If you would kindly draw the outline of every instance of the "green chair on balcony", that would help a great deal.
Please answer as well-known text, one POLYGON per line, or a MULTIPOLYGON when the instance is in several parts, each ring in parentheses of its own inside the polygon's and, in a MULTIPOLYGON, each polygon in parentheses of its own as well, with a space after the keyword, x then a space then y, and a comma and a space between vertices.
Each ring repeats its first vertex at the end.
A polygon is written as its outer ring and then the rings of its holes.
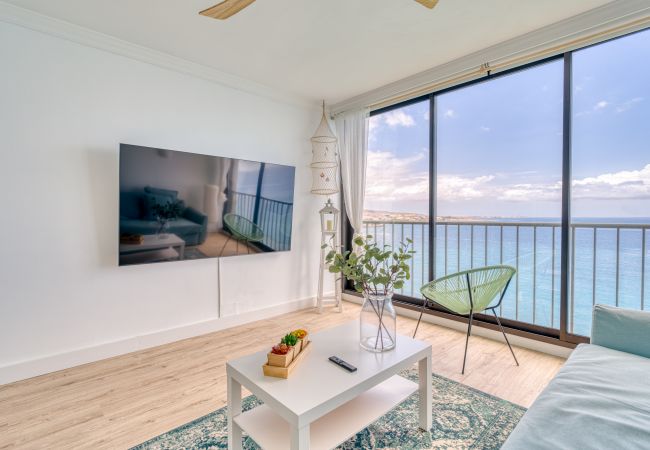
POLYGON ((424 298, 419 319, 413 337, 415 338, 424 310, 429 300, 438 304, 454 313, 469 317, 462 371, 464 375, 467 352, 468 341, 471 333, 472 321, 474 314, 481 313, 488 310, 492 312, 518 367, 519 364, 502 326, 499 317, 495 311, 501 304, 511 280, 516 273, 516 269, 510 266, 502 265, 497 265, 473 269, 448 275, 428 283, 421 288, 421 292, 424 298), (498 295, 498 302, 493 302, 498 295))
POLYGON ((235 239, 237 243, 237 252, 238 254, 239 242, 242 241, 247 249, 247 254, 250 253, 250 243, 259 243, 263 241, 265 236, 263 230, 258 225, 242 216, 232 213, 227 213, 223 218, 224 226, 230 233, 221 250, 220 255, 222 255, 225 249, 227 244, 231 238, 235 239))

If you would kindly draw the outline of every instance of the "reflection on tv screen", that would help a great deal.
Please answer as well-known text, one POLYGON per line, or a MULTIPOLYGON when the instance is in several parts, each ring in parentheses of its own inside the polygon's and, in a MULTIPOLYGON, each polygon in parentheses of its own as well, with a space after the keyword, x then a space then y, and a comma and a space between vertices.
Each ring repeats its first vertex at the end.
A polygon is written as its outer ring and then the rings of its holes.
POLYGON ((125 265, 242 255, 290 250, 292 225, 295 168, 290 166, 121 144, 120 148, 119 265, 125 265))

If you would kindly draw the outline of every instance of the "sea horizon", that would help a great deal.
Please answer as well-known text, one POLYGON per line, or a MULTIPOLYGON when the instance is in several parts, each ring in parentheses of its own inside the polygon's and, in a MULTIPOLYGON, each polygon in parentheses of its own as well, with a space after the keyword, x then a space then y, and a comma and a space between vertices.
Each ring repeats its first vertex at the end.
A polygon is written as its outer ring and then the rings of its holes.
MULTIPOLYGON (((535 216, 506 216, 492 215, 488 216, 472 215, 441 215, 436 217, 436 222, 516 222, 539 223, 561 223, 561 217, 535 216)), ((410 212, 398 212, 371 210, 364 210, 363 222, 386 222, 429 223, 429 215, 425 214, 410 212)), ((585 216, 573 216, 570 220, 574 223, 613 224, 650 224, 650 216, 627 217, 585 216)))

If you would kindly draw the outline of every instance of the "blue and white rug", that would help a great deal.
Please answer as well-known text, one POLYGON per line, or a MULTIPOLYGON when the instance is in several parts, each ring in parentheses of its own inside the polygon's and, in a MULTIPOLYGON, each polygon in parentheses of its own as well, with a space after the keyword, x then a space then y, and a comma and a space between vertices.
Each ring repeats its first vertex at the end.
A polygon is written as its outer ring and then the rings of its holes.
MULTIPOLYGON (((432 430, 426 433, 418 430, 417 402, 419 393, 415 393, 404 402, 386 415, 341 445, 341 450, 354 449, 499 449, 521 418, 526 410, 522 407, 440 376, 433 373, 432 386, 433 422, 432 430)), ((205 449, 227 449, 227 425, 226 406, 137 446, 131 450, 205 449)), ((250 410, 261 403, 256 397, 250 396, 243 400, 243 410, 250 410)), ((245 437, 243 449, 254 450, 260 449, 251 438, 245 437)), ((417 382, 417 372, 414 368, 401 374, 417 382)))

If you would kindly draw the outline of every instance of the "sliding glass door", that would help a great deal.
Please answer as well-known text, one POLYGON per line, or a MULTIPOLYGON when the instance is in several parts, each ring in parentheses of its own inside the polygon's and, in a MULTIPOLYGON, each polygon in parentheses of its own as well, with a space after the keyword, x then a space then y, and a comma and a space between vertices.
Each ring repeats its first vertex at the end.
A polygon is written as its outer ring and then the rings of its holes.
POLYGON ((435 197, 436 227, 435 278, 457 271, 494 264, 507 264, 518 269, 500 310, 503 318, 559 329, 560 296, 559 291, 561 200, 563 100, 563 60, 549 62, 435 96, 435 127, 437 164, 435 197))

